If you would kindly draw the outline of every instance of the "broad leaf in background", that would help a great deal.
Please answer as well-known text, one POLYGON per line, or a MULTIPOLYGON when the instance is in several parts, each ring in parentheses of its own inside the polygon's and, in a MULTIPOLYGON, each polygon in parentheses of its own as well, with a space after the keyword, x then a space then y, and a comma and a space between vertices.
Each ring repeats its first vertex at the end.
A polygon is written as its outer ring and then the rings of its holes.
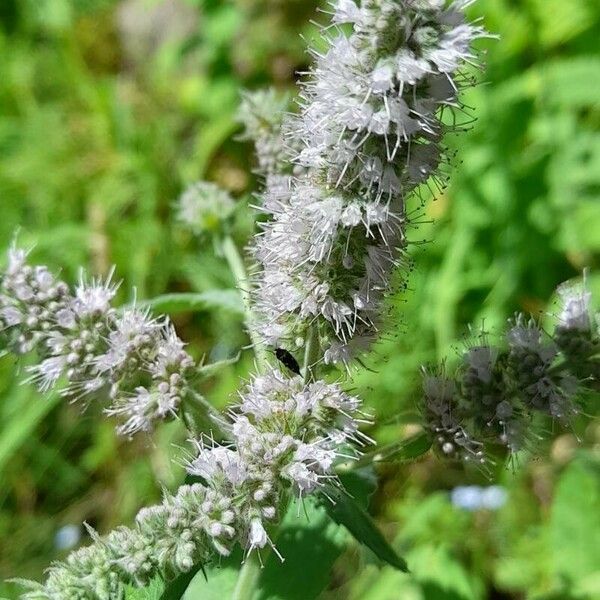
POLYGON ((352 594, 347 597, 351 600, 484 600, 479 585, 473 581, 470 575, 457 558, 452 555, 446 547, 426 544, 408 553, 408 557, 411 565, 411 574, 407 575, 389 567, 378 569, 372 565, 368 565, 356 581, 352 594))
POLYGON ((582 454, 562 474, 555 493, 550 524, 550 536, 553 555, 555 572, 575 586, 591 585, 595 578, 596 593, 600 593, 600 512, 600 464, 582 454))

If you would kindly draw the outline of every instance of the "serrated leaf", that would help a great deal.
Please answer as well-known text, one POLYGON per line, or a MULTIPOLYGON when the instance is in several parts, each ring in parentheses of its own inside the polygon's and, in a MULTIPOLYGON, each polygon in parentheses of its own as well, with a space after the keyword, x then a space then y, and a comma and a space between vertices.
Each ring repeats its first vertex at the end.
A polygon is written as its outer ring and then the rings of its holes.
POLYGON ((141 302, 138 305, 142 307, 147 307, 156 312, 171 314, 176 314, 184 312, 207 311, 215 309, 228 311, 240 315, 244 315, 244 309, 242 301, 239 294, 236 290, 209 290, 199 293, 177 293, 161 295, 149 300, 141 302))
POLYGON ((337 523, 344 526, 353 536, 359 542, 368 548, 381 560, 399 570, 405 572, 409 571, 407 565, 403 558, 399 556, 383 535, 368 513, 359 504, 357 500, 344 491, 329 489, 328 494, 336 503, 325 502, 324 505, 330 517, 337 523))
POLYGON ((156 576, 148 585, 142 588, 136 587, 130 585, 125 588, 125 600, 160 600, 165 587, 162 578, 156 576))
POLYGON ((372 464, 365 467, 357 468, 347 472, 338 474, 343 487, 349 495, 355 499, 363 508, 367 509, 371 497, 377 488, 377 476, 372 464))

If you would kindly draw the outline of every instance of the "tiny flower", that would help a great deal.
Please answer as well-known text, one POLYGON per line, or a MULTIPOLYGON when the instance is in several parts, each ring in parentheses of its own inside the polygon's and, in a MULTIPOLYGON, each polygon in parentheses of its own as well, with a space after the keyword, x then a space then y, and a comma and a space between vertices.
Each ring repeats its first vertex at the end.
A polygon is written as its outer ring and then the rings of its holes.
POLYGON ((232 214, 235 208, 235 202, 228 193, 213 183, 200 181, 189 186, 180 197, 178 203, 180 221, 197 233, 216 232, 232 214))
POLYGON ((268 540, 268 536, 266 531, 260 519, 254 517, 250 524, 250 529, 248 542, 250 551, 256 548, 263 548, 267 544, 268 540))
POLYGON ((558 289, 561 301, 561 309, 558 317, 560 326, 568 330, 589 331, 591 326, 590 312, 591 310, 591 292, 583 285, 579 288, 562 284, 558 289))

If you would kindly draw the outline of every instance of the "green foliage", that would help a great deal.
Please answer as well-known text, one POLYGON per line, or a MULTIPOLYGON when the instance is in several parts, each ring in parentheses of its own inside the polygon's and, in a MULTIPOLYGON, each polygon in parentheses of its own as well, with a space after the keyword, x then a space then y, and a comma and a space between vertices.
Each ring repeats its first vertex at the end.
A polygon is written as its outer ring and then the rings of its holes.
POLYGON ((149 585, 144 588, 137 588, 129 585, 125 591, 125 600, 161 600, 163 597, 165 589, 165 585, 163 581, 159 579, 154 579, 149 585))
POLYGON ((555 492, 550 525, 550 541, 552 549, 554 571, 567 585, 577 593, 581 590, 588 593, 600 593, 599 581, 600 547, 600 465, 593 461, 582 457, 567 468, 561 477, 555 492))
MULTIPOLYGON (((595 0, 480 0, 471 8, 502 41, 484 41, 487 52, 486 84, 474 89, 465 101, 476 109, 477 121, 461 140, 448 189, 426 208, 408 237, 433 243, 412 246, 417 269, 411 276, 409 292, 390 298, 384 336, 353 383, 382 425, 369 432, 390 455, 378 466, 379 488, 369 502, 369 513, 397 555, 406 557, 410 575, 378 563, 320 508, 292 506, 277 545, 287 562, 270 555, 261 574, 260 598, 310 598, 370 600, 466 600, 492 597, 590 600, 600 595, 598 455, 598 427, 577 431, 583 450, 573 461, 574 437, 566 432, 541 453, 549 459, 521 463, 513 474, 500 464, 493 474, 509 491, 509 501, 500 511, 467 513, 451 505, 447 491, 459 484, 486 484, 481 475, 425 458, 423 438, 411 430, 420 364, 446 357, 451 364, 468 323, 484 324, 493 335, 515 310, 542 312, 557 282, 577 276, 585 266, 597 269, 600 250, 600 156, 597 33, 600 22, 600 6, 595 0), (407 417, 387 424, 388 415, 407 417)), ((241 88, 273 83, 289 90, 307 62, 301 35, 313 37, 316 2, 301 0, 180 0, 182 20, 160 19, 161 36, 143 17, 151 8, 124 19, 124 2, 113 0, 0 1, 0 247, 7 247, 18 229, 20 243, 34 246, 34 259, 52 266, 73 282, 81 266, 98 275, 116 263, 122 304, 135 300, 170 314, 194 355, 216 364, 202 394, 218 407, 226 404, 252 364, 246 351, 238 362, 224 362, 249 344, 241 325, 239 297, 221 257, 173 224, 173 203, 186 185, 202 177, 219 182, 239 200, 232 233, 242 246, 253 231, 251 147, 236 141, 235 112, 241 88)), ((86 520, 103 532, 130 519, 139 507, 161 497, 156 481, 171 490, 183 480, 183 469, 172 461, 185 441, 183 427, 170 423, 152 439, 125 443, 115 438, 111 422, 20 385, 25 367, 3 357, 0 364, 0 579, 16 576, 39 578, 45 566, 64 555, 52 542, 59 527, 86 520)), ((240 555, 195 576, 184 598, 228 598, 235 587, 240 555)), ((127 600, 160 599, 165 587, 158 580, 148 590, 127 590, 127 600)), ((19 597, 15 586, 0 584, 0 595, 19 597)))
POLYGON ((234 290, 208 290, 201 293, 190 293, 166 294, 155 297, 145 302, 140 303, 142 307, 148 307, 154 312, 158 314, 163 314, 172 315, 183 312, 192 312, 207 311, 219 309, 240 315, 244 315, 244 309, 238 292, 234 290))
MULTIPOLYGON (((255 599, 260 600, 311 600, 319 595, 328 584, 330 576, 330 570, 341 554, 348 540, 345 530, 332 521, 323 507, 317 506, 312 502, 307 501, 303 503, 295 503, 290 507, 283 520, 280 532, 276 540, 277 549, 285 559, 284 563, 273 551, 269 553, 260 572, 255 599)), ((184 596, 184 600, 202 598, 207 600, 231 597, 237 581, 239 566, 242 559, 239 552, 224 560, 221 564, 206 569, 206 578, 202 572, 196 576, 184 596)))
POLYGON ((305 502, 304 506, 292 505, 284 521, 281 533, 276 541, 278 549, 286 560, 282 564, 279 558, 271 554, 260 577, 257 596, 259 600, 311 600, 317 597, 328 585, 330 578, 330 571, 346 545, 348 538, 343 528, 334 524, 323 507, 316 507, 310 502, 305 502))
POLYGON ((328 514, 334 522, 344 526, 355 539, 370 550, 382 561, 401 571, 406 572, 408 568, 405 560, 399 556, 387 541, 364 507, 359 503, 358 498, 353 495, 353 490, 356 486, 351 484, 348 476, 342 479, 344 486, 344 490, 329 489, 328 493, 333 501, 324 501, 324 506, 328 514))
POLYGON ((202 565, 198 565, 188 572, 180 575, 172 581, 165 584, 165 588, 159 599, 160 600, 179 600, 183 597, 197 573, 197 572, 202 570, 202 565))

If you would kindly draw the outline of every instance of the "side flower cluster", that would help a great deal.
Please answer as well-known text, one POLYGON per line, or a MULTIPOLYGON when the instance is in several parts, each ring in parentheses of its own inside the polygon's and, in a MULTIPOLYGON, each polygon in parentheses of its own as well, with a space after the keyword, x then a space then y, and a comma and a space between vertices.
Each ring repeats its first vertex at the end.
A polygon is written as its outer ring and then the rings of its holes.
POLYGON ((228 192, 211 182, 198 181, 187 188, 178 200, 178 216, 179 220, 197 234, 216 232, 228 218, 232 215, 235 208, 235 202, 228 192))
POLYGON ((238 121, 243 125, 244 130, 239 139, 253 141, 255 146, 255 152, 258 164, 256 172, 268 182, 270 177, 283 176, 287 169, 291 171, 291 150, 284 139, 283 126, 290 103, 290 99, 287 94, 278 92, 272 88, 267 90, 249 91, 244 92, 237 116, 238 121))
POLYGON ((294 176, 289 190, 267 185, 262 206, 271 215, 256 243, 255 256, 261 268, 256 283, 256 301, 265 339, 273 345, 292 345, 305 338, 308 325, 317 325, 326 362, 346 362, 374 338, 383 295, 390 289, 392 268, 410 266, 406 256, 407 201, 421 184, 440 188, 440 166, 446 158, 442 140, 452 121, 444 113, 464 110, 458 97, 460 88, 472 84, 462 69, 476 60, 470 44, 485 33, 479 26, 466 22, 462 11, 470 1, 458 0, 447 6, 442 0, 362 0, 359 5, 351 0, 334 2, 333 25, 349 23, 353 31, 348 37, 337 26, 323 31, 330 47, 323 54, 313 52, 316 64, 302 88, 300 112, 283 123, 289 146, 300 149, 294 158, 294 176))
POLYGON ((98 395, 107 395, 112 403, 106 413, 119 416, 123 422, 118 428, 119 433, 129 436, 136 432, 152 430, 154 421, 174 417, 187 390, 194 364, 168 320, 151 318, 147 311, 131 307, 118 312, 112 305, 116 290, 110 276, 105 280, 81 280, 72 293, 65 282, 59 280, 44 266, 27 265, 27 252, 14 246, 8 252, 8 266, 0 281, 0 332, 8 348, 20 355, 34 351, 40 361, 29 369, 32 379, 43 392, 58 388, 63 396, 86 402, 98 395))
POLYGON ((561 305, 553 335, 546 334, 536 321, 519 314, 510 323, 503 345, 493 346, 482 336, 478 343, 466 349, 462 357, 462 364, 455 376, 451 377, 442 369, 424 372, 422 408, 425 424, 439 453, 449 458, 484 463, 488 460, 485 450, 488 445, 500 445, 515 453, 529 446, 534 437, 533 421, 536 415, 545 415, 567 427, 579 412, 578 397, 583 389, 596 388, 600 385, 600 319, 590 311, 591 295, 587 288, 562 285, 559 289, 561 305))
POLYGON ((195 442, 195 452, 187 464, 187 472, 199 481, 180 487, 176 495, 166 495, 160 505, 140 510, 133 528, 121 527, 103 538, 95 536, 93 545, 74 552, 65 562, 52 566, 44 584, 25 582, 31 590, 23 596, 26 600, 53 600, 65 598, 112 600, 122 597, 124 583, 143 585, 158 574, 169 579, 201 562, 205 564, 215 555, 228 555, 237 542, 249 553, 273 544, 268 534, 269 524, 281 517, 291 496, 302 497, 337 482, 333 469, 335 461, 348 442, 367 443, 357 429, 362 418, 359 400, 346 394, 336 385, 319 381, 305 385, 299 377, 289 379, 278 370, 270 370, 264 375, 255 377, 240 395, 240 403, 230 411, 231 446, 220 446, 206 440, 195 442))

